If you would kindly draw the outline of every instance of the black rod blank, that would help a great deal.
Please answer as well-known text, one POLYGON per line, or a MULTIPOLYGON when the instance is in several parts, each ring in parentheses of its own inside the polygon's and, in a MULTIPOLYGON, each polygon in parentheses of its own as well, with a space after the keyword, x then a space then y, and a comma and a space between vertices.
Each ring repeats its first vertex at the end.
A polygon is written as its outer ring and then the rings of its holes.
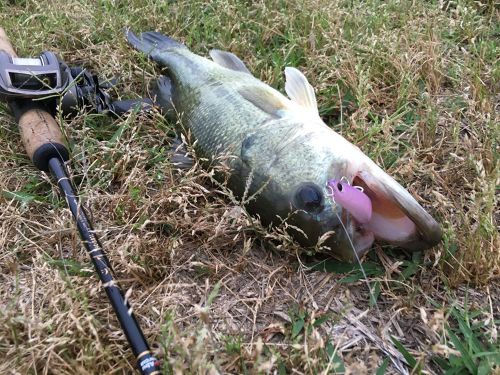
POLYGON ((81 205, 69 178, 63 163, 59 158, 51 158, 49 161, 49 169, 55 178, 65 198, 75 220, 82 240, 91 258, 93 264, 116 314, 127 339, 138 362, 139 369, 143 375, 153 375, 160 374, 159 363, 151 353, 149 347, 128 303, 123 296, 123 294, 113 277, 113 271, 109 261, 89 221, 86 213, 84 209, 81 205))

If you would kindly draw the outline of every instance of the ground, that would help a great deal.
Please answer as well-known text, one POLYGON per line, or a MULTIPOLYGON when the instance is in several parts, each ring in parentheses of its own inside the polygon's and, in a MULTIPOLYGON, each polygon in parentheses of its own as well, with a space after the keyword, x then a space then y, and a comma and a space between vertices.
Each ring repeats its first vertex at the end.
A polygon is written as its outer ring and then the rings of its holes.
MULTIPOLYGON (((153 116, 132 115, 114 120, 83 112, 72 119, 58 118, 73 153, 68 167, 97 232, 147 338, 167 373, 389 374, 394 373, 489 374, 499 371, 498 324, 500 320, 498 166, 500 55, 499 9, 494 1, 255 1, 85 1, 0 1, 0 20, 20 56, 35 56, 45 49, 57 52, 69 65, 82 65, 107 78, 120 78, 114 94, 126 99, 144 95, 159 69, 128 47, 122 34, 125 26, 137 31, 158 30, 183 42, 203 57, 214 47, 237 54, 258 78, 283 91, 283 67, 298 67, 314 86, 324 122, 353 142, 407 188, 443 226, 443 241, 430 251, 411 253, 377 244, 363 261, 367 280, 358 267, 303 250, 279 229, 264 228, 244 211, 240 204, 198 164, 188 172, 177 172, 169 160, 173 125, 157 114, 153 116)), ((17 127, 5 105, 0 108, 0 374, 132 374, 135 362, 58 189, 49 176, 36 170, 25 154, 17 127)))

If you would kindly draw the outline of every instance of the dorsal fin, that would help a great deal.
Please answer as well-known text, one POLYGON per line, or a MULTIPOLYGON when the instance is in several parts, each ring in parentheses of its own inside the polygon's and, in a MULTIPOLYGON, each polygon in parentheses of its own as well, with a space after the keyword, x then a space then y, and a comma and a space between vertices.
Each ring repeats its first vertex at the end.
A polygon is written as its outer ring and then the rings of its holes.
POLYGON ((298 69, 291 67, 286 67, 285 70, 286 83, 285 84, 285 90, 291 100, 304 107, 310 109, 315 112, 319 116, 316 99, 313 87, 309 83, 307 79, 298 69))
POLYGON ((245 65, 237 56, 230 52, 223 51, 214 49, 209 53, 213 60, 213 61, 222 66, 229 69, 246 73, 251 74, 245 65))

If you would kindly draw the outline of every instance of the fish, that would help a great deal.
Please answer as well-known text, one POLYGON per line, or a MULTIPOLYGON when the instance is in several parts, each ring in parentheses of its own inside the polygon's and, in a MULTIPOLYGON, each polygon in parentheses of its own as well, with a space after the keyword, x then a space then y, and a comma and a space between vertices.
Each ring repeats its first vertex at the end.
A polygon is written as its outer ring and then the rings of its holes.
POLYGON ((441 241, 441 226, 406 190, 357 147, 324 123, 320 116, 314 90, 302 72, 293 66, 284 68, 286 96, 255 77, 238 57, 230 52, 214 49, 209 52, 211 60, 191 52, 184 44, 158 32, 144 32, 138 35, 126 29, 126 37, 131 46, 149 57, 167 72, 157 80, 157 100, 167 112, 176 113, 183 128, 189 132, 193 140, 196 154, 211 161, 216 161, 223 157, 229 169, 228 187, 238 197, 252 197, 245 201, 247 211, 260 219, 264 225, 278 225, 285 221, 288 233, 303 247, 328 252, 337 258, 351 261, 364 255, 376 241, 412 251, 426 250, 441 241), (336 200, 332 195, 331 181, 344 181, 348 194, 336 200), (354 186, 359 187, 356 193, 351 191, 354 186))

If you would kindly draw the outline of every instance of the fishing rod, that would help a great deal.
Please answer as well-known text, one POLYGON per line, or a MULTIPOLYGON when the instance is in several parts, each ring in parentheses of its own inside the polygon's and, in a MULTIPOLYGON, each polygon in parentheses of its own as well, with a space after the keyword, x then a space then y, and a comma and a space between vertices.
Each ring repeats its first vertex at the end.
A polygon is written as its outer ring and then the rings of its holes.
MULTIPOLYGON (((83 103, 86 95, 88 99, 93 93, 94 105, 100 100, 98 111, 113 108, 107 96, 102 93, 102 97, 96 96, 99 92, 92 84, 92 80, 75 83, 73 91, 68 90, 72 81, 71 70, 51 52, 44 52, 37 58, 18 58, 4 30, 0 26, 0 98, 6 100, 19 125, 20 134, 27 153, 33 163, 39 170, 51 173, 65 198, 77 225, 78 230, 89 255, 137 361, 139 371, 143 375, 160 375, 159 361, 154 357, 133 313, 131 308, 114 278, 111 265, 91 225, 85 210, 81 204, 64 165, 69 159, 69 152, 65 145, 63 135, 53 115, 56 104, 52 99, 64 92, 72 92, 73 97, 66 100, 66 105, 70 111, 76 105, 83 103), (82 87, 92 87, 87 92, 81 91, 82 87)), ((137 101, 117 103, 118 112, 128 109, 137 101)))

